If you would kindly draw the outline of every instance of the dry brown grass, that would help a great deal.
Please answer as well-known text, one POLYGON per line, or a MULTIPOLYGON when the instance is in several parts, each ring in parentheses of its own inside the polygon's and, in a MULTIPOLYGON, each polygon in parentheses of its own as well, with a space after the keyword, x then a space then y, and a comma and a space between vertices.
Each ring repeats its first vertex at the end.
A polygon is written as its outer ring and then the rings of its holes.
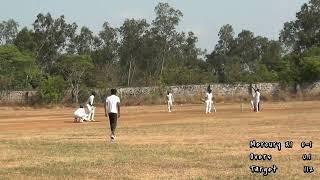
POLYGON ((123 107, 123 113, 119 123, 117 144, 110 144, 106 137, 109 132, 108 125, 102 113, 102 108, 98 108, 97 120, 100 122, 83 124, 74 124, 71 117, 73 109, 67 108, 44 109, 18 108, 14 109, 1 107, 0 122, 0 179, 318 179, 320 173, 317 169, 320 163, 318 156, 320 149, 318 145, 320 128, 320 102, 315 102, 263 103, 263 113, 251 113, 245 105, 245 111, 241 113, 239 104, 217 104, 218 113, 209 115, 203 114, 203 107, 199 105, 189 105, 175 106, 174 113, 165 113, 165 106, 151 106, 123 107), (284 149, 280 152, 275 150, 249 149, 249 143, 251 139, 284 141, 291 140, 295 143, 293 149, 284 149), (279 168, 277 174, 264 177, 260 175, 252 175, 248 169, 251 164, 270 166, 275 163, 279 168), (249 162, 249 152, 264 153, 271 153, 274 159, 270 162, 249 162), (312 150, 300 148, 299 142, 312 140, 315 144, 312 150), (317 170, 313 174, 307 175, 303 173, 303 165, 313 165, 317 170), (312 152, 314 159, 310 162, 303 162, 301 158, 302 154, 312 152))

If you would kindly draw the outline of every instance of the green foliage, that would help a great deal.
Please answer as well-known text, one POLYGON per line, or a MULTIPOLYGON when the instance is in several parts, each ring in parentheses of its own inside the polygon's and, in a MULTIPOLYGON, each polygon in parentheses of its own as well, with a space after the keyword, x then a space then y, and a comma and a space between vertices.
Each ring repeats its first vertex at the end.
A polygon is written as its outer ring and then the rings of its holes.
POLYGON ((18 32, 18 26, 19 26, 17 22, 12 19, 7 20, 9 21, 4 21, 0 22, 0 45, 3 44, 12 44, 18 32))
POLYGON ((34 53, 37 47, 37 42, 35 41, 34 32, 32 30, 28 30, 25 26, 23 29, 19 31, 16 38, 14 40, 14 45, 21 51, 26 51, 32 53, 34 53))
POLYGON ((306 80, 312 81, 320 79, 320 56, 316 56, 312 57, 309 57, 305 58, 304 71, 305 77, 306 75, 306 80))
POLYGON ((41 13, 37 15, 37 18, 33 24, 35 41, 39 43, 36 50, 37 58, 37 62, 43 70, 47 73, 55 74, 58 70, 57 63, 58 60, 61 56, 61 50, 65 50, 67 42, 71 41, 75 37, 75 33, 77 26, 75 23, 71 24, 66 23, 65 19, 63 15, 56 19, 53 18, 49 12, 45 16, 41 13))
POLYGON ((215 71, 218 77, 219 82, 224 83, 235 83, 244 82, 248 83, 263 82, 273 82, 278 80, 278 74, 281 57, 282 49, 279 43, 260 36, 255 37, 253 33, 247 30, 240 32, 237 37, 234 37, 233 29, 231 25, 224 25, 219 32, 219 40, 213 52, 207 56, 207 62, 215 71))
POLYGON ((302 54, 295 54, 293 53, 284 57, 281 62, 281 67, 279 73, 279 77, 280 81, 284 84, 290 84, 316 81, 320 79, 320 48, 315 47, 310 49, 306 51, 302 54))
POLYGON ((212 82, 213 80, 209 73, 201 71, 200 69, 193 69, 183 66, 180 66, 168 68, 163 73, 161 81, 166 85, 178 85, 197 84, 203 84, 207 82, 212 82))
POLYGON ((313 47, 320 46, 320 10, 320 5, 319 0, 311 0, 302 6, 300 11, 296 13, 296 20, 285 23, 283 29, 280 34, 280 40, 285 46, 288 52, 292 52, 301 53, 313 47))
POLYGON ((274 71, 269 71, 267 67, 267 65, 263 64, 259 64, 256 71, 256 74, 253 75, 253 81, 251 82, 274 82, 278 81, 278 76, 276 72, 274 71))
POLYGON ((303 80, 301 73, 301 63, 300 58, 298 55, 294 54, 290 54, 282 58, 282 59, 280 63, 280 68, 278 73, 279 77, 279 80, 281 84, 286 85, 293 84, 297 82, 302 82, 303 80))
MULTIPOLYGON (((179 31, 178 28, 183 16, 182 12, 166 3, 160 3, 154 8, 155 17, 150 23, 145 19, 126 19, 120 27, 112 27, 108 22, 104 22, 100 31, 96 34, 86 26, 79 28, 77 24, 67 22, 63 15, 56 18, 52 17, 50 13, 37 15, 32 29, 24 28, 18 31, 18 23, 13 20, 4 21, 0 22, 0 44, 5 44, 0 46, 0 88, 5 90, 28 89, 42 89, 55 83, 61 83, 56 79, 61 76, 71 91, 73 102, 81 101, 87 89, 126 86, 159 86, 183 84, 202 84, 215 82, 224 83, 233 83, 280 82, 287 85, 319 80, 320 32, 320 13, 318 0, 310 0, 309 3, 303 5, 295 20, 284 24, 284 27, 280 35, 280 41, 269 40, 268 38, 257 36, 249 30, 243 30, 236 35, 231 24, 223 25, 218 33, 219 39, 213 51, 208 55, 197 46, 198 40, 194 32, 187 32, 179 31)), ((48 102, 59 101, 59 97, 48 92, 48 102)))
POLYGON ((49 76, 48 78, 41 81, 39 89, 39 93, 42 100, 46 103, 59 103, 62 99, 64 95, 64 91, 66 86, 66 84, 64 80, 61 76, 49 76))
POLYGON ((232 63, 228 63, 225 67, 224 72, 225 70, 224 78, 224 82, 227 83, 234 83, 241 82, 241 77, 242 79, 243 73, 241 71, 241 64, 239 62, 236 62, 232 63))
POLYGON ((304 58, 302 59, 303 63, 302 73, 305 81, 312 81, 319 80, 320 78, 320 48, 313 48, 306 52, 304 58))
POLYGON ((33 78, 31 74, 31 72, 36 71, 37 67, 35 64, 35 60, 32 55, 33 54, 22 53, 13 45, 2 45, 4 46, 0 46, 0 67, 1 85, 1 89, 29 89, 31 86, 31 82, 33 78))
POLYGON ((73 101, 77 103, 78 103, 78 97, 80 89, 80 87, 83 82, 85 78, 85 77, 94 66, 93 66, 91 57, 86 55, 66 55, 61 58, 59 62, 60 72, 61 72, 68 83, 72 92, 73 101))

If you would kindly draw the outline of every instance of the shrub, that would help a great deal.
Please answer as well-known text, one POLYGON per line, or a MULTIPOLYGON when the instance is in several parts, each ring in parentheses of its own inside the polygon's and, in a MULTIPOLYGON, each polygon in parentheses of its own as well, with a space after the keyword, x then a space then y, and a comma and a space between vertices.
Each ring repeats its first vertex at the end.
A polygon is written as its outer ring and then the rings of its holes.
POLYGON ((63 97, 66 84, 64 80, 61 76, 50 76, 46 79, 42 80, 39 87, 39 91, 38 91, 42 101, 46 103, 60 103, 63 97))

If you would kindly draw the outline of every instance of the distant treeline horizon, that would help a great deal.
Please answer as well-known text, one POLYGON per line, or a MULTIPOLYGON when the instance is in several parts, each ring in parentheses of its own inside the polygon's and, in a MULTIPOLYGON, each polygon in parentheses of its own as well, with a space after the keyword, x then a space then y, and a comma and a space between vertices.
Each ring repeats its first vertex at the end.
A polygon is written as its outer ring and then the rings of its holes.
POLYGON ((12 19, 0 21, 0 90, 38 90, 39 94, 43 101, 50 103, 56 103, 62 100, 64 90, 71 89, 74 102, 78 102, 80 92, 86 92, 90 89, 99 88, 141 86, 158 86, 215 83, 237 83, 278 82, 285 85, 299 84, 305 82, 312 82, 320 79, 320 4, 318 0, 311 0, 303 5, 293 21, 284 23, 278 40, 271 40, 265 37, 255 35, 249 30, 243 30, 236 35, 232 26, 228 24, 222 26, 218 34, 219 39, 213 51, 207 52, 197 47, 198 39, 193 31, 186 32, 176 30, 183 16, 181 11, 172 7, 167 3, 159 3, 154 10, 156 16, 150 23, 145 19, 126 19, 120 27, 113 27, 107 22, 103 23, 99 33, 94 33, 86 26, 80 27, 75 23, 66 22, 64 14, 57 18, 52 17, 50 13, 44 14, 38 14, 31 28, 24 27, 20 28, 19 23, 12 19))

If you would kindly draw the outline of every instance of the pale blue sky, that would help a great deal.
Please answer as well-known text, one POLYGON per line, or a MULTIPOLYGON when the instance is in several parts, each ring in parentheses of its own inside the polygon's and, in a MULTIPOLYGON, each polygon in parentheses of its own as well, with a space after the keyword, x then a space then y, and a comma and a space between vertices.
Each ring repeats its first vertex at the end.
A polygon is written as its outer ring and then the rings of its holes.
POLYGON ((210 52, 214 47, 218 38, 217 34, 221 26, 225 24, 231 24, 234 28, 237 34, 243 29, 247 29, 252 31, 257 35, 265 36, 272 39, 277 39, 284 22, 295 19, 295 13, 300 10, 302 4, 308 2, 308 0, 153 0, 59 0, 0 0, 0 21, 6 20, 12 18, 19 22, 21 26, 26 26, 30 27, 35 19, 37 14, 41 12, 44 13, 50 12, 53 16, 57 17, 64 14, 68 22, 75 22, 80 26, 84 25, 88 27, 94 32, 98 32, 101 28, 103 22, 108 21, 112 26, 119 27, 126 18, 146 18, 150 23, 154 16, 154 7, 160 2, 167 2, 172 6, 182 11, 184 15, 179 30, 195 32, 199 39, 198 45, 203 49, 208 49, 210 52))

